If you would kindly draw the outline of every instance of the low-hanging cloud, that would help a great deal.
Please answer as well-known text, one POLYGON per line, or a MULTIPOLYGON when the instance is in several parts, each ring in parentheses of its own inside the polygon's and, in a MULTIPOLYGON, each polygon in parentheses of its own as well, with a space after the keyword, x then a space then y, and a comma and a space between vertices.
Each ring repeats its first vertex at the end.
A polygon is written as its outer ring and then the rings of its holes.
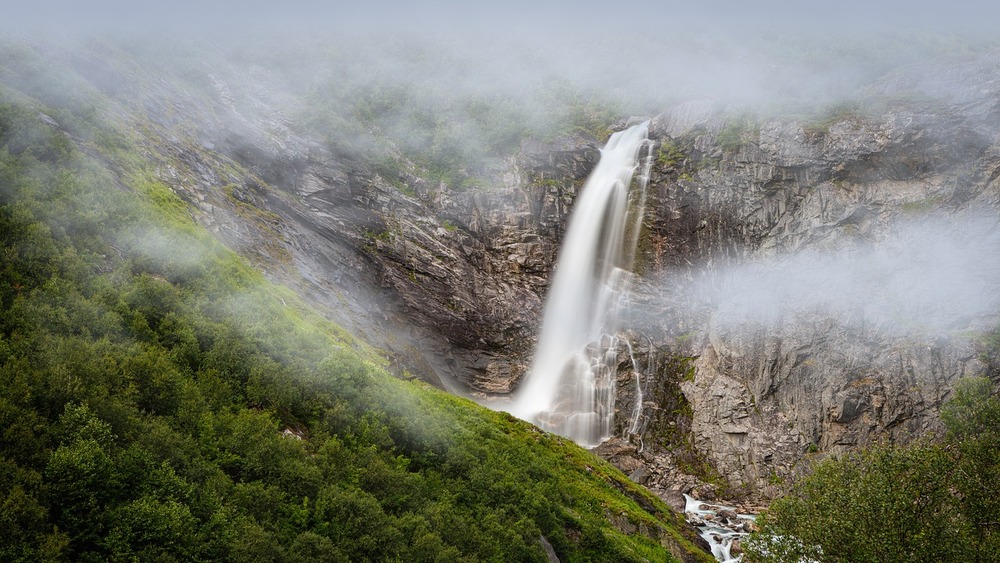
POLYGON ((700 277, 691 302, 711 310, 714 325, 732 330, 750 325, 772 329, 802 318, 825 318, 855 329, 863 326, 892 334, 946 335, 962 331, 988 329, 1000 310, 1000 217, 985 213, 967 213, 951 216, 939 215, 900 222, 881 240, 848 242, 833 249, 810 249, 792 254, 759 259, 700 277))

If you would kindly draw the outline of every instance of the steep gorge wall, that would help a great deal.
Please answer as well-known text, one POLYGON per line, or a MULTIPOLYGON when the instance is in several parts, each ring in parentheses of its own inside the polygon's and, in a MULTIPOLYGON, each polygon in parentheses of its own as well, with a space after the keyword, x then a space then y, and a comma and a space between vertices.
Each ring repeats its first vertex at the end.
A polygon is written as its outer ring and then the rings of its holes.
MULTIPOLYGON (((642 436, 642 446, 677 446, 676 436, 664 436, 664 428, 680 428, 691 448, 731 484, 730 491, 764 498, 777 492, 775 485, 815 453, 842 451, 883 439, 905 442, 940 431, 937 412, 957 379, 986 370, 976 338, 997 326, 996 312, 987 308, 946 328, 897 329, 875 323, 860 328, 841 312, 802 314, 780 319, 768 327, 715 322, 711 304, 691 305, 692 294, 731 267, 799 253, 861 245, 877 248, 902 224, 928 215, 983 216, 996 225, 1000 163, 1000 94, 988 77, 997 75, 995 58, 973 60, 944 96, 922 78, 941 69, 918 69, 916 76, 898 75, 879 85, 878 100, 869 107, 836 111, 808 119, 780 118, 750 119, 718 113, 710 104, 687 103, 653 119, 651 136, 660 144, 638 264, 643 278, 636 292, 634 337, 646 365, 661 366, 689 357, 693 371, 668 371, 676 385, 651 382, 646 372, 638 379, 646 388, 644 418, 661 421, 642 436)), ((579 158, 566 158, 574 150, 557 150, 543 172, 531 153, 512 163, 526 202, 492 216, 494 232, 511 232, 531 250, 506 256, 508 261, 530 263, 533 275, 544 276, 553 258, 563 218, 593 144, 580 138, 579 158), (511 224, 518 214, 531 213, 536 222, 511 224)), ((521 375, 526 354, 515 338, 499 343, 492 358, 517 358, 510 369, 474 371, 471 384, 487 391, 505 390, 504 377, 521 375)), ((475 208, 460 198, 449 202, 456 224, 471 231, 482 228, 480 208, 497 206, 497 194, 476 196, 489 203, 475 208)), ((635 379, 629 362, 622 362, 618 418, 626 419, 634 409, 635 379)), ((513 334, 529 335, 538 302, 531 298, 533 310, 513 334)), ((542 296, 545 284, 535 281, 524 289, 542 296)))
MULTIPOLYGON (((747 118, 718 111, 711 102, 683 104, 653 119, 651 133, 658 146, 640 249, 632 335, 644 393, 642 447, 623 443, 614 458, 632 472, 652 463, 652 475, 635 476, 663 489, 676 487, 676 473, 655 465, 674 463, 669 450, 688 447, 687 465, 709 464, 742 493, 765 496, 808 455, 862 445, 883 437, 905 441, 937 429, 937 410, 957 378, 983 369, 974 341, 959 335, 991 330, 996 318, 970 318, 945 334, 855 329, 830 316, 797 316, 768 327, 737 327, 713 319, 712 302, 693 302, 692 295, 730 267, 790 254, 884 239, 898 219, 934 211, 953 216, 1000 206, 1000 91, 992 78, 1000 74, 996 55, 941 69, 911 69, 873 86, 874 106, 808 118, 747 118)), ((118 101, 117 118, 140 133, 135 140, 159 165, 151 174, 194 205, 196 220, 363 339, 387 351, 400 375, 412 374, 463 393, 494 395, 511 391, 528 366, 547 285, 574 197, 597 160, 600 141, 582 133, 524 142, 518 155, 495 164, 477 190, 457 190, 409 165, 391 173, 305 134, 284 112, 286 100, 259 86, 251 112, 236 104, 224 77, 214 75, 204 99, 187 101, 166 82, 144 86, 142 99, 118 101)), ((619 420, 631 415, 637 395, 632 363, 623 361, 620 375, 619 420)))
MULTIPOLYGON (((691 408, 689 425, 693 444, 739 492, 766 497, 777 491, 772 485, 793 472, 800 461, 815 452, 839 451, 885 439, 904 442, 939 431, 938 410, 957 378, 985 370, 974 335, 987 333, 997 325, 996 313, 984 305, 981 315, 965 318, 947 328, 898 330, 876 323, 859 325, 842 313, 810 312, 772 319, 768 325, 719 322, 709 303, 699 311, 689 303, 692 284, 710 284, 731 266, 766 261, 774 257, 861 245, 878 248, 898 224, 931 213, 955 218, 984 216, 997 228, 1000 102, 996 88, 983 87, 973 99, 888 103, 875 112, 846 112, 813 122, 788 119, 727 123, 696 105, 680 108, 654 120, 654 133, 665 147, 654 180, 657 191, 652 205, 646 293, 639 298, 646 315, 640 328, 662 346, 663 353, 695 358, 693 378, 678 383, 691 408)), ((995 71, 995 61, 979 61, 982 72, 995 71)))

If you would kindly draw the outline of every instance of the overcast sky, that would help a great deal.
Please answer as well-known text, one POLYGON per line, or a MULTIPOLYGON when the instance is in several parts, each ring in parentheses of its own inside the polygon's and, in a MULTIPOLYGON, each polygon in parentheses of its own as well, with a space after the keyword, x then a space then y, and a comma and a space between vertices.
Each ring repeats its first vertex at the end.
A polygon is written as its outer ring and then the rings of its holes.
POLYGON ((676 103, 694 100, 764 112, 801 112, 855 99, 889 72, 917 62, 968 54, 966 37, 988 37, 991 48, 1000 44, 1000 7, 985 1, 918 2, 863 0, 680 0, 585 0, 476 2, 472 0, 325 2, 314 0, 183 0, 145 2, 140 0, 0 0, 0 33, 73 39, 96 32, 120 32, 143 41, 154 36, 155 52, 223 46, 310 79, 289 82, 313 84, 311 77, 334 71, 331 61, 317 45, 336 43, 352 68, 336 77, 340 84, 354 78, 422 86, 426 95, 439 98, 490 93, 507 99, 530 115, 546 115, 551 110, 539 96, 544 86, 565 84, 619 103, 623 112, 653 115, 676 103))
POLYGON ((85 1, 63 0, 2 0, 3 27, 21 29, 91 28, 189 26, 220 30, 244 26, 375 27, 394 26, 435 28, 439 32, 470 26, 505 27, 586 26, 610 32, 658 27, 669 33, 671 26, 710 29, 714 27, 750 24, 789 33, 808 28, 915 28, 960 31, 975 29, 987 31, 996 27, 1000 10, 996 3, 979 0, 934 1, 868 0, 811 1, 807 0, 714 0, 688 1, 620 0, 600 2, 589 0, 475 2, 467 0, 442 0, 415 2, 376 0, 356 2, 305 0, 280 1, 276 0, 181 0, 144 2, 136 0, 107 0, 85 1))

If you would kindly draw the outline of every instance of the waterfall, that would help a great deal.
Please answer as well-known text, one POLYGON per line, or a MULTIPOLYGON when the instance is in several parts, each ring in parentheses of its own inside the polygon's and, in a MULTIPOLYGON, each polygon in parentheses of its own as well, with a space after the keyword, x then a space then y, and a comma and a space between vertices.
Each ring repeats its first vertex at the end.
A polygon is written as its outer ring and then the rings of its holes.
POLYGON ((611 435, 614 415, 619 321, 632 275, 629 271, 639 236, 649 174, 652 144, 648 139, 647 121, 612 135, 602 151, 599 162, 582 189, 574 205, 547 297, 541 332, 532 365, 508 409, 512 413, 549 431, 563 435, 586 447, 597 446, 611 435))

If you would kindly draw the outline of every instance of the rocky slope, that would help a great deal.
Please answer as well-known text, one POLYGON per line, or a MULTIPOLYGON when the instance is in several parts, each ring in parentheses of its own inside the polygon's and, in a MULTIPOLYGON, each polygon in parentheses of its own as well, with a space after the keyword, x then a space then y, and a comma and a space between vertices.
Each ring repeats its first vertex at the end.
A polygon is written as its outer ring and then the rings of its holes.
MULTIPOLYGON (((804 117, 760 117, 721 111, 711 102, 687 102, 653 118, 651 132, 658 151, 637 262, 636 315, 631 333, 636 362, 622 362, 619 407, 623 422, 634 412, 638 382, 644 389, 639 435, 608 446, 604 453, 636 478, 665 493, 690 488, 699 479, 730 484, 728 492, 763 498, 812 453, 836 451, 884 438, 905 441, 937 430, 937 409, 957 378, 984 369, 972 335, 991 330, 996 320, 989 310, 941 331, 894 331, 878 325, 862 331, 833 314, 792 315, 764 327, 720 322, 712 303, 691 298, 731 267, 792 254, 886 240, 899 220, 933 211, 956 217, 969 210, 997 210, 1000 160, 1000 56, 994 53, 938 68, 914 68, 891 74, 865 95, 874 102, 804 117)), ((268 275, 292 286, 325 313, 374 346, 388 350, 399 374, 420 377, 458 392, 482 396, 509 393, 528 366, 547 282, 576 192, 597 160, 602 140, 581 132, 523 142, 517 155, 493 164, 474 189, 457 189, 398 154, 391 171, 327 142, 290 117, 297 102, 267 87, 274 80, 261 70, 250 93, 232 69, 208 67, 204 91, 192 95, 166 81, 142 82, 78 53, 70 62, 85 82, 117 101, 105 110, 134 132, 130 139, 161 164, 149 173, 194 205, 197 218, 233 248, 254 259, 268 275)))

